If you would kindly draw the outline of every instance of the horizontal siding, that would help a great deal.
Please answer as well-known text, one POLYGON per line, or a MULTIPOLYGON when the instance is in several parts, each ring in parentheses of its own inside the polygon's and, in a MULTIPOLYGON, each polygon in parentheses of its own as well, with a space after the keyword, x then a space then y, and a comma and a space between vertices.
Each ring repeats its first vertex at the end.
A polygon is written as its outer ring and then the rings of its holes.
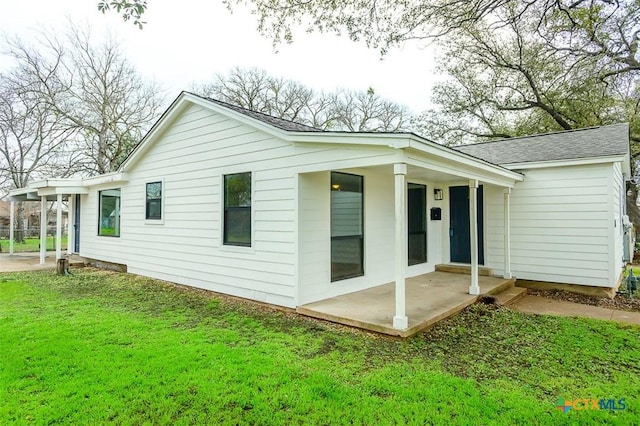
POLYGON ((258 300, 293 307, 297 298, 296 273, 296 170, 322 165, 326 168, 336 168, 356 162, 386 162, 394 153, 389 148, 353 149, 311 145, 299 146, 286 142, 227 117, 195 105, 187 109, 154 143, 129 173, 130 181, 122 187, 121 238, 97 237, 98 201, 97 189, 83 197, 80 250, 81 256, 124 264, 135 273, 258 300), (225 173, 252 172, 252 248, 222 246, 222 178, 225 173), (145 206, 145 183, 163 180, 163 219, 161 224, 146 223, 144 216, 145 206))
MULTIPOLYGON (((525 180, 517 184, 511 195, 511 268, 514 276, 523 279, 601 286, 612 286, 609 269, 611 206, 610 184, 612 177, 610 164, 605 164, 529 170, 524 171, 525 180)), ((487 249, 489 257, 502 271, 503 253, 503 205, 502 194, 497 193, 489 197, 489 203, 487 249)))

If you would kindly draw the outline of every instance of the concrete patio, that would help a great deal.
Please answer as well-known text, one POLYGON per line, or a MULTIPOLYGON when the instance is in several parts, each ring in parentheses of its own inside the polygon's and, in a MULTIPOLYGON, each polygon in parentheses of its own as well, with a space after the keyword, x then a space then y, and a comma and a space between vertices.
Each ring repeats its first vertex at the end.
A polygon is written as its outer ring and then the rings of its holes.
POLYGON ((434 325, 435 323, 458 313, 466 307, 476 302, 482 295, 495 294, 512 288, 515 280, 486 276, 479 276, 479 284, 482 294, 478 296, 469 294, 470 275, 438 271, 406 279, 406 311, 410 326, 403 330, 393 329, 393 319, 395 307, 395 283, 389 283, 368 289, 311 303, 297 308, 297 312, 309 316, 393 336, 408 337, 434 325))
MULTIPOLYGON (((46 269, 56 269, 56 251, 50 251, 46 253, 45 264, 40 264, 40 254, 31 252, 25 253, 16 253, 12 255, 5 253, 0 253, 0 273, 5 272, 9 272, 30 271, 46 269)), ((70 256, 70 265, 81 265, 85 263, 84 259, 74 255, 70 256)))

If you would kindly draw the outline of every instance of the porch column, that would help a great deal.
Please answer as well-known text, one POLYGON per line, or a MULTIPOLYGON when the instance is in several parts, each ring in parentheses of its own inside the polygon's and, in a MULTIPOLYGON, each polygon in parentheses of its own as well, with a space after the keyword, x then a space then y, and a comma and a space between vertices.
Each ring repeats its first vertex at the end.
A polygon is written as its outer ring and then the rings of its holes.
POLYGON ((395 186, 395 299, 396 311, 393 320, 393 327, 400 330, 408 328, 408 318, 406 314, 405 272, 407 264, 407 223, 406 200, 406 183, 407 165, 403 163, 394 164, 395 186))
POLYGON ((72 229, 72 224, 75 220, 75 196, 69 194, 68 198, 67 225, 66 229, 67 233, 67 254, 72 254, 74 251, 75 234, 72 229))
POLYGON ((14 255, 14 238, 15 216, 15 203, 12 199, 12 201, 10 201, 10 216, 9 243, 9 251, 10 255, 14 255))
POLYGON ((62 249, 61 245, 62 231, 62 194, 57 194, 57 198, 56 202, 57 206, 56 217, 56 260, 62 259, 62 249))
POLYGON ((504 193, 504 273, 503 277, 508 279, 512 278, 511 269, 511 255, 510 232, 510 198, 511 188, 505 188, 504 193))
POLYGON ((41 206, 40 229, 40 263, 41 265, 45 264, 46 254, 46 245, 47 223, 47 212, 46 197, 41 195, 41 206))
POLYGON ((470 238, 471 270, 471 281, 469 289, 469 294, 474 295, 480 295, 480 290, 478 280, 478 238, 477 215, 477 192, 479 184, 477 180, 469 180, 469 196, 470 238))

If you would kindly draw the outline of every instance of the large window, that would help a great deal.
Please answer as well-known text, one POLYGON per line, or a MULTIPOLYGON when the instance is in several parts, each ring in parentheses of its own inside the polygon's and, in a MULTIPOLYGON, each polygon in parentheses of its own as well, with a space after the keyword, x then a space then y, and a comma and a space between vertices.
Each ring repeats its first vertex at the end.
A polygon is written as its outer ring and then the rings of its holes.
POLYGON ((332 172, 331 177, 331 280, 334 281, 364 275, 363 257, 363 177, 344 173, 332 172))
POLYGON ((427 262, 427 225, 426 216, 427 212, 426 199, 426 186, 409 182, 408 187, 407 208, 408 214, 408 264, 413 265, 427 262))
POLYGON ((251 246, 251 172, 232 174, 224 176, 224 210, 223 243, 227 245, 247 246, 251 246))
POLYGON ((120 237, 120 189, 110 189, 110 190, 99 191, 99 218, 98 235, 105 236, 120 237))
POLYGON ((146 199, 145 218, 148 220, 162 220, 162 182, 153 182, 146 184, 146 199))

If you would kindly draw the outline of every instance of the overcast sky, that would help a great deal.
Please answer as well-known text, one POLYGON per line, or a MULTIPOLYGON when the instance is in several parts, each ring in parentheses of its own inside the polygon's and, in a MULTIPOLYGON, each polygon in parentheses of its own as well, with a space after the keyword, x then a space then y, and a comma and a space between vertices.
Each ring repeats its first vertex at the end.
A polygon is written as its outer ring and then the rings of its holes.
MULTIPOLYGON (((362 90, 373 87, 377 94, 409 107, 413 112, 420 112, 429 105, 430 90, 434 77, 434 61, 432 50, 414 43, 393 50, 381 60, 378 52, 344 38, 318 34, 312 35, 300 34, 292 45, 280 45, 275 52, 270 41, 259 35, 256 29, 256 19, 250 15, 249 10, 240 7, 232 14, 217 0, 150 0, 144 30, 139 30, 130 23, 124 23, 115 11, 106 16, 97 11, 97 0, 0 0, 0 31, 7 34, 28 38, 44 26, 63 32, 68 18, 81 24, 89 23, 96 36, 110 30, 120 40, 129 59, 144 76, 155 80, 165 87, 169 98, 174 98, 182 90, 188 90, 194 82, 209 81, 216 72, 226 72, 235 66, 264 68, 269 74, 297 80, 315 89, 332 90, 339 87, 362 90)), ((6 57, 0 57, 0 70, 12 65, 6 57)))

